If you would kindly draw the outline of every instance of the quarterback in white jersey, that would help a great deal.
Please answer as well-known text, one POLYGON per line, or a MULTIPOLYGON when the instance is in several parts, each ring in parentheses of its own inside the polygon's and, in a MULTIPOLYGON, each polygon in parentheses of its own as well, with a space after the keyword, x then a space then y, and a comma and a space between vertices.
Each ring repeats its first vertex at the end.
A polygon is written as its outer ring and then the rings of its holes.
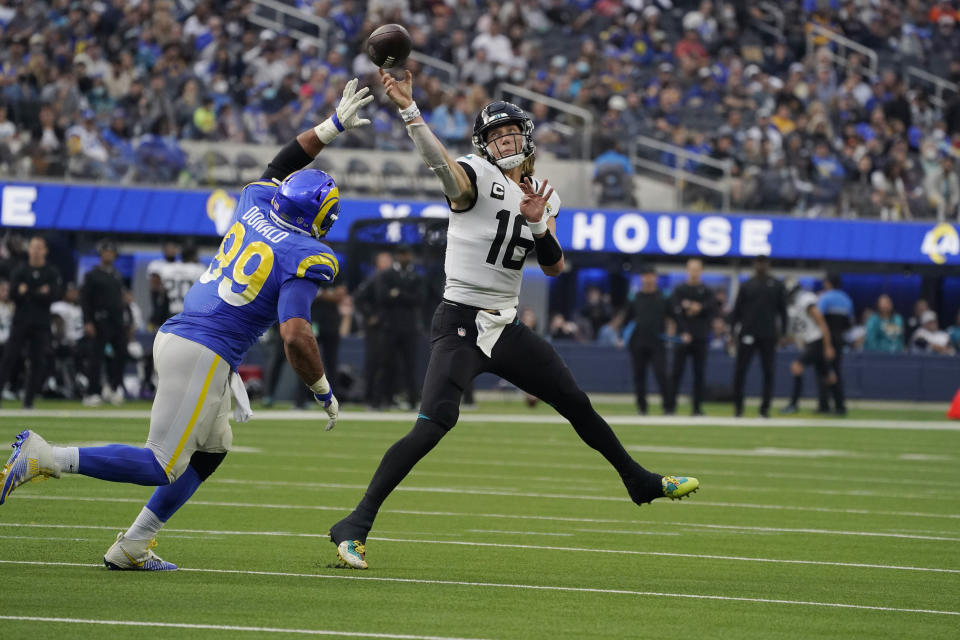
POLYGON ((802 354, 790 364, 793 377, 793 388, 790 402, 780 413, 796 413, 803 386, 804 367, 809 366, 815 369, 818 386, 818 413, 829 413, 828 397, 836 378, 830 369, 830 363, 835 357, 830 331, 825 319, 818 307, 818 296, 812 292, 796 288, 788 295, 793 299, 788 312, 793 333, 802 344, 802 354))
POLYGON ((386 452, 357 509, 329 529, 342 564, 365 570, 365 542, 382 502, 416 464, 457 423, 462 392, 480 372, 491 372, 551 405, 570 422, 583 441, 602 454, 618 472, 632 500, 640 505, 662 497, 679 498, 694 492, 700 484, 695 478, 664 476, 646 470, 629 456, 606 422, 596 412, 551 344, 516 319, 523 267, 531 250, 545 275, 556 276, 564 270, 564 254, 554 235, 560 200, 546 180, 533 179, 535 150, 531 134, 535 124, 520 107, 500 100, 486 105, 476 117, 472 138, 476 153, 453 160, 426 124, 412 98, 412 74, 407 70, 402 82, 380 70, 387 96, 398 108, 419 154, 439 179, 450 209, 445 262, 446 282, 443 301, 439 304, 431 326, 431 351, 418 419, 410 432, 386 452))

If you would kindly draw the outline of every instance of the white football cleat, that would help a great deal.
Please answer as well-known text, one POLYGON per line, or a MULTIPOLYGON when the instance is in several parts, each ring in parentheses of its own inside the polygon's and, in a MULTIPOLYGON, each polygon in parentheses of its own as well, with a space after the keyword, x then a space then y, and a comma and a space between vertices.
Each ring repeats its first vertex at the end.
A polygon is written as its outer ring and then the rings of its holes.
POLYGON ((103 400, 99 394, 92 394, 84 397, 82 401, 82 405, 86 407, 97 407, 103 404, 103 400))
POLYGON ((105 394, 105 399, 115 406, 122 406, 125 401, 125 393, 122 385, 105 394))
POLYGON ((16 438, 15 442, 11 445, 14 451, 0 473, 0 504, 2 504, 11 493, 21 485, 34 480, 49 477, 60 478, 60 468, 54 458, 52 447, 39 435, 29 430, 23 430, 16 438))
POLYGON ((113 570, 171 571, 178 570, 177 566, 158 557, 152 550, 157 544, 156 539, 146 540, 133 540, 125 538, 123 532, 119 532, 116 541, 108 550, 104 557, 104 563, 107 568, 113 570))
POLYGON ((349 540, 341 542, 338 546, 338 557, 341 566, 356 569, 367 569, 368 565, 365 559, 365 545, 357 540, 349 540))

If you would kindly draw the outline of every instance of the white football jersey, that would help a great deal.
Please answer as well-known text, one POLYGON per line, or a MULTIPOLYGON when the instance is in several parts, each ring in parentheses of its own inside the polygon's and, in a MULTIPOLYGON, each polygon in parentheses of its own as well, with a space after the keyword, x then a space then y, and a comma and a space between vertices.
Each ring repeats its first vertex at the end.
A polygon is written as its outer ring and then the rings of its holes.
POLYGON ((188 262, 169 262, 162 260, 151 261, 147 271, 148 275, 158 274, 168 295, 170 313, 175 314, 183 311, 184 298, 189 290, 196 281, 207 269, 203 264, 188 262))
MULTIPOLYGON (((457 162, 469 168, 467 172, 476 187, 477 199, 471 208, 460 211, 450 210, 445 259, 446 282, 443 296, 448 300, 484 309, 507 309, 517 306, 522 278, 522 270, 528 253, 534 250, 533 236, 520 212, 519 205, 523 194, 519 186, 504 175, 497 166, 478 156, 471 154, 459 158, 457 162)), ((554 192, 546 205, 545 216, 556 216, 560 206, 560 197, 554 192)), ((540 181, 534 179, 535 188, 539 188, 540 181)))
POLYGON ((822 338, 822 333, 818 325, 809 314, 808 311, 811 306, 817 307, 818 297, 813 293, 809 291, 799 291, 796 295, 794 302, 789 312, 791 317, 795 335, 800 337, 804 344, 808 344, 822 338))
POLYGON ((60 300, 51 304, 50 312, 62 318, 64 325, 64 338, 68 343, 73 344, 80 341, 84 336, 84 331, 83 312, 79 305, 60 300))

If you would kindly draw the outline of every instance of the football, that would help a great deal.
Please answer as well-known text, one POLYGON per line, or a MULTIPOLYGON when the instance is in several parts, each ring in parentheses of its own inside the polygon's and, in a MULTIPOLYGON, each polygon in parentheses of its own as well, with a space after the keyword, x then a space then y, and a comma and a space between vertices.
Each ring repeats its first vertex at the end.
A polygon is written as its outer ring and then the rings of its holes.
POLYGON ((366 52, 370 60, 380 68, 388 69, 403 63, 410 54, 412 47, 412 40, 407 30, 399 24, 386 24, 373 31, 367 40, 365 47, 366 52))

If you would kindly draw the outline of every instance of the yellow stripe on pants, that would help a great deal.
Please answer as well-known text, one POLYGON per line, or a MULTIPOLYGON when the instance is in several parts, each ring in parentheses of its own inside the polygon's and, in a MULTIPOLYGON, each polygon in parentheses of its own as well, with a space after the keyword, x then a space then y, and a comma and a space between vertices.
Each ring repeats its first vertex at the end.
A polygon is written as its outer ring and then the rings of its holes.
POLYGON ((187 440, 190 435, 203 407, 211 381, 221 357, 215 355, 200 392, 200 396, 184 432, 171 458, 164 469, 165 473, 169 473, 176 462, 187 440))

